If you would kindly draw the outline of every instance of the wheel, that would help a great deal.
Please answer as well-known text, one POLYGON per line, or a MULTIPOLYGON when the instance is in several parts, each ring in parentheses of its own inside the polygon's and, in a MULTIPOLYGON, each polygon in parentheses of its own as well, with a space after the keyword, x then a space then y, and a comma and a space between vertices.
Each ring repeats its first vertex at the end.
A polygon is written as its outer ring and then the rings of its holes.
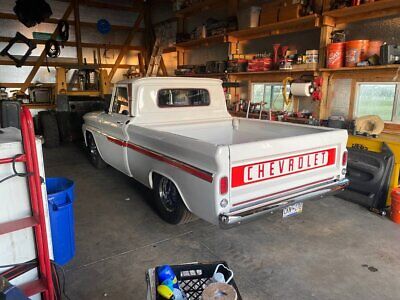
POLYGON ((167 178, 162 176, 156 176, 155 179, 153 191, 154 191, 155 202, 155 206, 160 217, 165 221, 171 224, 184 224, 189 222, 193 219, 193 215, 189 212, 183 202, 178 190, 173 182, 167 178))
POLYGON ((57 121, 56 116, 52 113, 48 111, 44 111, 46 112, 40 112, 39 116, 44 138, 44 146, 47 148, 54 148, 59 146, 60 144, 60 139, 57 121))
POLYGON ((107 166, 106 162, 102 159, 97 147, 93 136, 91 133, 87 133, 87 151, 89 158, 89 159, 93 166, 97 168, 98 169, 102 169, 106 167, 107 166))

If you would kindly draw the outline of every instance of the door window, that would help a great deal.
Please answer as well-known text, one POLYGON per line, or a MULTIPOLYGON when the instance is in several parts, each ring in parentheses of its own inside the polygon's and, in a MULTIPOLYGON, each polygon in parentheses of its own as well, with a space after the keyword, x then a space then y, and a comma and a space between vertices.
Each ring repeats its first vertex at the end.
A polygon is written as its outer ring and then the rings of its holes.
POLYGON ((129 115, 129 106, 128 91, 127 87, 122 86, 118 86, 116 89, 113 103, 112 108, 112 112, 120 114, 129 115))

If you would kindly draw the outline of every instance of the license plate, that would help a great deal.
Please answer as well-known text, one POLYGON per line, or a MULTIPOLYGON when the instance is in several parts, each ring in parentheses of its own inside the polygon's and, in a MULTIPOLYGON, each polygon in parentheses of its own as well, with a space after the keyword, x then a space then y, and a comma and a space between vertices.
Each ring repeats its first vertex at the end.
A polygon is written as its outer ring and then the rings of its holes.
POLYGON ((304 203, 300 202, 293 205, 287 207, 283 209, 283 218, 284 218, 297 215, 301 213, 302 213, 303 208, 303 204, 304 203))

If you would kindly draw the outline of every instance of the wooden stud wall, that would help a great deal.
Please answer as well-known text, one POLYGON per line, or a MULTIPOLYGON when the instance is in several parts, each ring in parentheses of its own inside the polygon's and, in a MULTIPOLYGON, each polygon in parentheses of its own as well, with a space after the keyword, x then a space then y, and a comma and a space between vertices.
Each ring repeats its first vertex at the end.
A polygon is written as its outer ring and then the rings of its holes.
MULTIPOLYGON (((70 15, 74 12, 74 17, 72 25, 75 29, 75 35, 76 39, 74 42, 68 41, 64 43, 65 46, 76 47, 77 53, 77 64, 68 63, 59 59, 50 59, 45 63, 46 54, 43 49, 40 56, 34 61, 29 57, 24 66, 33 66, 33 67, 24 83, 0 83, 1 86, 13 88, 20 88, 20 92, 25 92, 30 85, 33 79, 37 73, 40 67, 45 66, 58 67, 78 68, 83 65, 82 48, 96 48, 98 54, 101 49, 116 49, 120 50, 116 63, 112 64, 100 64, 92 67, 111 68, 110 78, 112 78, 118 68, 128 69, 131 66, 120 63, 129 50, 139 51, 138 54, 145 53, 145 49, 142 45, 138 46, 132 46, 131 43, 135 33, 145 31, 140 27, 143 11, 143 2, 139 0, 132 1, 132 6, 125 6, 88 0, 78 1, 80 0, 71 0, 63 2, 70 2, 64 14, 61 19, 51 18, 47 19, 44 23, 57 24, 61 20, 69 20, 70 15), (86 43, 81 41, 81 28, 96 28, 97 24, 90 22, 84 22, 80 21, 79 12, 80 5, 101 9, 124 11, 128 11, 139 14, 134 26, 112 25, 112 29, 129 31, 125 43, 121 45, 113 44, 86 43)), ((0 19, 18 20, 14 14, 8 13, 0 13, 0 19)), ((0 65, 15 65, 14 62, 6 58, 0 59, 0 65)), ((0 42, 9 42, 12 38, 0 36, 0 42)), ((43 45, 47 42, 44 40, 34 40, 35 44, 43 45)), ((55 40, 57 33, 55 29, 52 34, 51 38, 55 40)), ((140 64, 143 61, 138 57, 140 64)), ((142 63, 141 69, 145 68, 142 63)))

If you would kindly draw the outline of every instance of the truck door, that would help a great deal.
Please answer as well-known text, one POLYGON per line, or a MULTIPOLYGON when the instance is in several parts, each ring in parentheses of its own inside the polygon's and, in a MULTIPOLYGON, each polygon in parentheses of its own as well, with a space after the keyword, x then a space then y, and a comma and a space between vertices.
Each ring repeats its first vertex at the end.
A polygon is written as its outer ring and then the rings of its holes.
POLYGON ((103 159, 110 165, 124 173, 130 175, 127 163, 127 149, 126 145, 127 137, 126 128, 131 118, 131 110, 128 89, 128 85, 118 84, 114 90, 108 113, 102 115, 102 125, 103 131, 106 135, 102 142, 104 144, 100 149, 103 159))

